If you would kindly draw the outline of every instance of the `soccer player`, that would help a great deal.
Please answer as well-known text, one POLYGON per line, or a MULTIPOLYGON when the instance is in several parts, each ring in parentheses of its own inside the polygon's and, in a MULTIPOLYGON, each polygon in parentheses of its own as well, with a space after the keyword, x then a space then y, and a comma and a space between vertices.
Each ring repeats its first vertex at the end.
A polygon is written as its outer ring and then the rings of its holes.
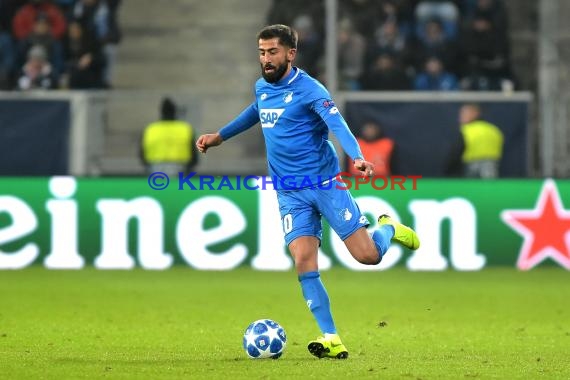
POLYGON ((374 265, 380 263, 392 240, 412 250, 419 248, 419 239, 412 229, 393 220, 388 215, 381 215, 378 219, 379 227, 370 235, 366 228, 369 224, 349 192, 329 183, 341 170, 336 152, 328 137, 329 130, 335 134, 346 153, 353 159, 355 167, 364 175, 374 175, 374 165, 364 159, 357 142, 324 86, 300 69, 291 65, 295 58, 298 38, 296 31, 286 25, 271 25, 262 29, 257 36, 262 78, 255 83, 255 100, 236 118, 217 132, 200 136, 196 143, 198 150, 203 153, 260 122, 265 139, 269 172, 277 186, 277 195, 286 243, 292 255, 305 300, 323 335, 308 343, 308 352, 320 358, 328 357, 342 359, 348 358, 348 351, 338 335, 331 311, 328 294, 320 278, 317 257, 322 234, 321 216, 325 217, 335 231, 344 242, 352 256, 360 263, 374 265), (278 187, 286 177, 288 185, 283 188, 278 187))

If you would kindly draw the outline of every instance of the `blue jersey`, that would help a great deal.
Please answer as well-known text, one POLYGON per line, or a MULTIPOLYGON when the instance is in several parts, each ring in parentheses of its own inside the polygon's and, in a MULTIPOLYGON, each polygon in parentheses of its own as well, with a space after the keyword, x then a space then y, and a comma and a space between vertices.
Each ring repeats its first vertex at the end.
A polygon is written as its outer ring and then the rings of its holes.
POLYGON ((293 67, 289 74, 276 83, 268 83, 261 77, 255 84, 255 101, 236 119, 220 130, 223 139, 225 140, 259 122, 265 138, 269 173, 273 178, 274 183, 280 189, 309 187, 323 182, 340 173, 339 159, 332 144, 328 139, 329 129, 335 134, 347 154, 353 159, 363 157, 357 142, 324 86, 300 69, 293 67))

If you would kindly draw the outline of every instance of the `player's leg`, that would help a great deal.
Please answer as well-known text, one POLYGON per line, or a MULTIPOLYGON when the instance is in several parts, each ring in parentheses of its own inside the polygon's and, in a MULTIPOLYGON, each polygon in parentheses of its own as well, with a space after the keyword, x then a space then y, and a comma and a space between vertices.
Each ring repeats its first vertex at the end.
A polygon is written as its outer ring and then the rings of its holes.
POLYGON ((385 227, 376 229, 371 235, 364 226, 359 228, 343 240, 347 248, 353 257, 360 263, 368 265, 375 265, 379 263, 390 246, 390 242, 394 233, 393 228, 385 227))
POLYGON ((318 269, 318 250, 322 234, 322 226, 320 216, 316 210, 311 206, 310 201, 306 197, 308 190, 291 192, 278 192, 278 199, 285 235, 285 241, 293 258, 304 298, 323 334, 328 333, 335 334, 336 330, 330 308, 329 297, 322 283, 318 269))
POLYGON ((355 232, 350 235, 343 240, 349 251, 354 258, 361 263, 372 265, 378 264, 386 253, 391 243, 396 242, 409 249, 415 250, 419 248, 419 239, 416 233, 411 228, 393 220, 388 215, 384 214, 378 218, 378 227, 371 234, 363 227, 358 228, 355 232))
POLYGON ((363 227, 359 228, 352 234, 347 237, 344 242, 352 256, 361 263, 365 264, 374 265, 379 263, 389 247, 391 242, 396 242, 409 249, 415 250, 419 248, 419 239, 416 233, 411 228, 393 220, 388 215, 384 214, 378 218, 378 227, 371 234, 363 227))
POLYGON ((379 263, 389 247, 394 230, 391 226, 380 227, 370 235, 366 229, 369 225, 368 219, 361 212, 350 192, 332 187, 334 188, 326 190, 324 189, 320 190, 319 199, 319 210, 329 223, 333 229, 344 242, 352 256, 360 263, 368 265, 374 265, 379 263))
POLYGON ((417 250, 420 246, 420 242, 418 237, 415 231, 411 228, 403 224, 393 220, 389 215, 383 213, 378 219, 379 228, 383 228, 389 226, 393 228, 394 232, 393 236, 391 240, 400 244, 409 249, 413 250, 417 250))
POLYGON ((308 343, 308 349, 310 353, 319 358, 330 357, 344 359, 348 357, 348 352, 337 333, 331 310, 329 296, 321 280, 317 260, 320 240, 313 236, 301 236, 292 241, 289 245, 289 249, 294 259, 296 269, 304 298, 320 329, 323 335, 308 343))
POLYGON ((299 275, 310 272, 318 271, 318 263, 317 256, 320 240, 315 236, 300 236, 289 243, 288 247, 294 260, 295 268, 299 275))
POLYGON ((344 242, 352 256, 360 263, 370 265, 378 264, 388 249, 393 240, 411 249, 417 249, 419 245, 419 239, 413 230, 406 226, 394 221, 386 215, 382 215, 378 221, 379 226, 370 234, 366 228, 369 224, 367 219, 361 212, 349 191, 333 188, 328 190, 322 190, 319 199, 319 209, 339 236, 344 242))
POLYGON ((320 240, 313 236, 302 236, 292 241, 289 245, 289 249, 294 259, 297 272, 303 295, 307 305, 312 313, 320 329, 323 334, 336 334, 336 327, 332 316, 328 294, 321 280, 317 262, 317 256, 320 240))
POLYGON ((332 356, 347 357, 348 353, 336 333, 336 328, 331 312, 329 296, 321 280, 318 268, 318 250, 322 234, 322 228, 320 215, 310 204, 310 195, 306 194, 311 190, 292 192, 278 192, 278 200, 285 233, 285 240, 293 258, 304 298, 321 331, 323 336, 314 341, 310 342, 308 348, 311 353, 319 358, 332 356))

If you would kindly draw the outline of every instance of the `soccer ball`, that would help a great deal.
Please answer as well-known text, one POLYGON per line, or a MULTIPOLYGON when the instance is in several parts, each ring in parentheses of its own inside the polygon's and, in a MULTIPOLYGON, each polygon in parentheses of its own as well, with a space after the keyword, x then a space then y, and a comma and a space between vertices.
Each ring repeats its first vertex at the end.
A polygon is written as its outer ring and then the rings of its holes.
POLYGON ((270 319, 261 319, 251 323, 247 328, 243 337, 243 347, 249 357, 254 359, 271 358, 276 359, 281 356, 286 346, 286 337, 285 330, 276 322, 270 319))

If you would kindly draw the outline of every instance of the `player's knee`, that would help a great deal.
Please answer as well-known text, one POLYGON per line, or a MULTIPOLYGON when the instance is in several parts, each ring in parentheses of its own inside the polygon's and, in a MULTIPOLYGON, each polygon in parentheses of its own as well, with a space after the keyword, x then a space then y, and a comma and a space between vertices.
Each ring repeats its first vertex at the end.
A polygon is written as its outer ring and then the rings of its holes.
POLYGON ((347 241, 347 247, 354 258, 360 263, 366 265, 375 265, 380 263, 382 255, 378 251, 376 246, 371 239, 361 239, 357 240, 347 241))
POLYGON ((381 256, 375 247, 370 247, 362 252, 362 254, 356 259, 361 263, 367 265, 375 265, 379 264, 381 260, 381 256))
POLYGON ((306 253, 298 252, 294 254, 294 260, 295 266, 298 272, 301 273, 311 270, 316 267, 316 259, 312 253, 306 253))

